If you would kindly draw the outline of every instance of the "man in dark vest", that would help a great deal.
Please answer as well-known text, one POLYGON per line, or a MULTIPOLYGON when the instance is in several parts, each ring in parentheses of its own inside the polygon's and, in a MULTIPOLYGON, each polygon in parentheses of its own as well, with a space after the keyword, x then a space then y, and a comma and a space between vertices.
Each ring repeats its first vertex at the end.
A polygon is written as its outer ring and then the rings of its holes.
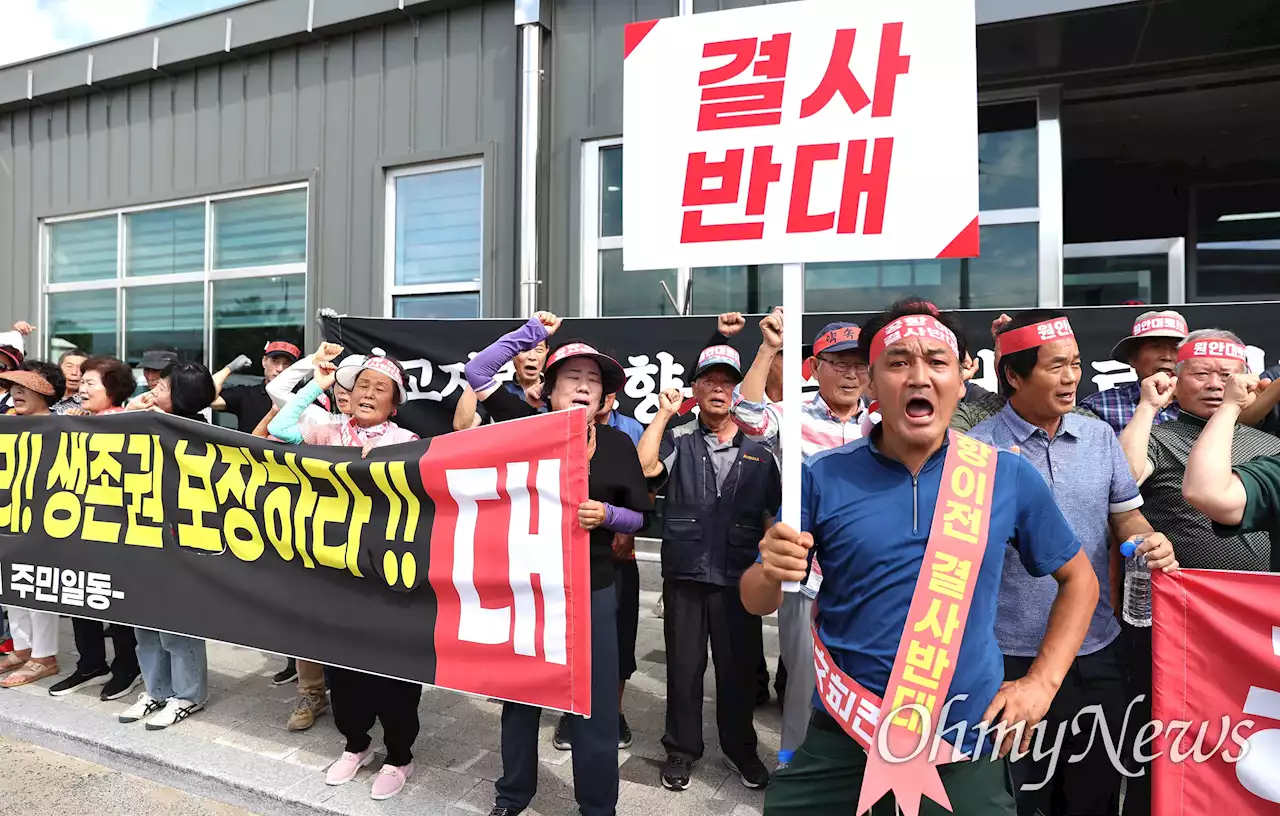
POLYGON ((659 410, 638 445, 641 464, 650 478, 667 471, 662 556, 665 607, 664 628, 667 663, 666 763, 660 780, 670 791, 688 788, 692 764, 703 756, 702 701, 709 638, 716 670, 717 722, 725 763, 750 788, 764 787, 770 776, 757 754, 757 738, 753 723, 754 691, 752 682, 761 651, 760 619, 745 612, 736 586, 743 573, 755 560, 766 521, 780 505, 780 473, 769 448, 747 439, 731 421, 732 390, 742 379, 740 356, 734 348, 721 343, 702 350, 693 373, 693 391, 699 411, 698 419, 666 432, 668 422, 681 408, 684 396, 675 388, 661 393, 659 410))

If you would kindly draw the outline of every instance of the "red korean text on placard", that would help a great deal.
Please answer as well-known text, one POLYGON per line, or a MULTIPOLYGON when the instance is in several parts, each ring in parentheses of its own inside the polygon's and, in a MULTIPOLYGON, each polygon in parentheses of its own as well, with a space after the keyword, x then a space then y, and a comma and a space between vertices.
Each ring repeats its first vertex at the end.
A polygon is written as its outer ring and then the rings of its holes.
MULTIPOLYGON (((764 215, 769 186, 781 178, 782 165, 772 161, 773 146, 760 146, 753 150, 747 190, 746 216, 756 216, 758 220, 719 224, 704 224, 702 209, 686 209, 683 218, 681 243, 747 240, 759 240, 764 234, 764 215)), ((682 205, 689 208, 737 203, 741 195, 746 150, 737 149, 727 151, 725 161, 710 161, 706 152, 689 154, 682 205), (705 185, 708 180, 719 180, 718 186, 707 189, 705 185)))
POLYGON ((837 31, 834 47, 825 75, 815 91, 804 99, 801 106, 800 117, 807 118, 820 112, 839 94, 844 100, 850 111, 855 114, 871 104, 873 118, 891 117, 898 77, 909 72, 910 56, 901 54, 903 23, 888 23, 883 26, 873 97, 869 97, 853 73, 850 65, 857 34, 857 29, 842 29, 837 31))
POLYGON ((767 40, 750 38, 708 43, 703 48, 703 59, 731 57, 731 61, 720 67, 701 71, 698 84, 702 89, 697 131, 779 125, 781 121, 782 106, 791 35, 787 33, 780 33, 767 40), (760 81, 732 82, 754 65, 751 76, 764 78, 760 81))
MULTIPOLYGON (((792 165, 792 180, 786 234, 825 232, 883 234, 894 143, 893 137, 867 139, 797 146, 792 165), (841 162, 842 184, 838 210, 817 214, 809 211, 813 180, 821 162, 841 162)), ((774 160, 774 145, 753 147, 748 166, 747 149, 728 149, 722 161, 703 151, 688 154, 683 199, 682 244, 763 239, 769 186, 782 179, 783 164, 774 160), (744 195, 743 175, 747 176, 744 219, 718 224, 706 223, 704 207, 738 204, 744 195)), ((703 58, 731 56, 729 64, 701 72, 698 83, 703 88, 698 130, 706 130, 779 125, 791 34, 778 34, 769 40, 745 39, 711 43, 704 46, 703 58), (725 84, 754 65, 753 75, 768 81, 725 84)), ((898 78, 909 71, 910 57, 901 53, 902 23, 883 25, 873 96, 868 95, 850 68, 857 30, 838 30, 828 68, 815 90, 801 103, 800 118, 807 118, 823 110, 839 94, 854 115, 870 105, 872 117, 891 117, 898 78)))

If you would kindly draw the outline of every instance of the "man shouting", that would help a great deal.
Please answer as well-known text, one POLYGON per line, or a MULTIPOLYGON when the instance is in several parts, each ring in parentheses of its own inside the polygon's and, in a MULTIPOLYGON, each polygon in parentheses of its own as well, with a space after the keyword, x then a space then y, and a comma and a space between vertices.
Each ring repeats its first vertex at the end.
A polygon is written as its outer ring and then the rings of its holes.
MULTIPOLYGON (((761 543, 761 561, 746 572, 740 584, 744 606, 754 614, 767 614, 780 606, 783 582, 803 580, 812 556, 820 560, 825 581, 819 594, 815 649, 830 657, 818 674, 838 677, 846 690, 861 686, 859 698, 874 699, 873 709, 860 724, 828 695, 815 694, 811 726, 791 765, 776 774, 765 799, 766 816, 840 812, 859 800, 868 768, 884 762, 864 749, 871 728, 909 728, 917 722, 901 716, 901 705, 920 704, 954 746, 976 760, 940 766, 941 782, 956 816, 1014 814, 1005 763, 983 759, 993 751, 1006 755, 1018 732, 996 730, 1000 745, 992 744, 980 723, 1026 724, 1020 747, 1029 747, 1032 727, 1045 715, 1084 638, 1098 595, 1098 579, 1036 469, 1015 454, 995 450, 947 430, 964 388, 960 334, 953 320, 922 300, 904 300, 868 321, 861 334, 868 346, 870 395, 879 401, 882 421, 866 439, 813 457, 803 466, 801 531, 775 524, 761 543), (1053 575, 1059 586, 1039 653, 1025 677, 1003 683, 1003 659, 993 631, 1005 549, 1011 545, 1030 575, 1053 575), (915 686, 914 698, 901 693, 915 686)), ((873 816, 895 813, 896 799, 887 793, 871 808, 873 816)), ((948 812, 934 801, 923 800, 919 812, 932 815, 948 812)))

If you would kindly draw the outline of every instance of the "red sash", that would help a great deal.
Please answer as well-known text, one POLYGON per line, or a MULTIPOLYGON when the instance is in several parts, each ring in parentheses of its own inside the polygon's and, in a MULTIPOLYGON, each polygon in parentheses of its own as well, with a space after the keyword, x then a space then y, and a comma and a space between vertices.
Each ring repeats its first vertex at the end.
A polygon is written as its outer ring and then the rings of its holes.
POLYGON ((950 430, 940 489, 925 555, 884 699, 865 689, 837 666, 814 628, 814 654, 818 691, 825 709, 850 737, 869 752, 857 813, 865 813, 887 793, 892 791, 905 816, 917 816, 922 795, 952 809, 936 767, 952 760, 952 751, 946 749, 931 759, 933 737, 949 691, 987 541, 997 456, 994 448, 950 430))

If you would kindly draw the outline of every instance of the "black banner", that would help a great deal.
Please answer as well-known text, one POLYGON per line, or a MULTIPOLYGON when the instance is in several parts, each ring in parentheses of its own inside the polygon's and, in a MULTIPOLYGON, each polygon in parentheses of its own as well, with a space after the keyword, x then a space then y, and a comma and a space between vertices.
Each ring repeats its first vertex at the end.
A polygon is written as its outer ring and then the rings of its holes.
POLYGON ((5 418, 0 428, 0 602, 199 636, 430 683, 436 674, 434 639, 436 602, 426 582, 435 505, 423 486, 416 461, 427 454, 429 442, 375 450, 364 460, 358 448, 287 448, 227 429, 150 412, 94 417, 5 418))
MULTIPOLYGON (((324 339, 343 345, 350 353, 365 353, 376 347, 404 362, 409 375, 409 403, 403 407, 397 421, 425 438, 452 430, 453 411, 465 382, 462 369, 469 357, 521 322, 517 320, 430 320, 338 317, 324 319, 324 339)), ((715 317, 653 317, 649 318, 566 318, 557 338, 580 338, 615 356, 627 368, 628 382, 618 398, 621 411, 647 424, 656 411, 658 392, 667 387, 685 387, 694 360, 717 326, 715 317)), ((1084 375, 1079 397, 1135 379, 1131 367, 1110 359, 1111 348, 1130 333, 1135 317, 1155 306, 1067 309, 1082 352, 1084 375)), ((1249 344, 1250 366, 1254 371, 1276 363, 1280 342, 1280 325, 1276 324, 1277 303, 1191 305, 1178 307, 1191 328, 1224 328, 1236 332, 1249 344)), ((976 382, 995 392, 990 326, 999 311, 959 311, 971 349, 983 362, 976 382)), ((760 343, 759 316, 748 317, 746 329, 732 342, 742 355, 745 368, 760 343)), ((825 324, 838 320, 866 321, 868 313, 804 315, 804 341, 809 342, 825 324)))
POLYGON ((587 494, 586 424, 580 412, 560 412, 477 429, 436 440, 377 448, 364 459, 358 447, 287 446, 219 427, 151 412, 89 417, 4 418, 0 423, 0 603, 218 640, 340 666, 543 706, 589 714, 589 562, 587 533, 577 524, 577 507, 587 494), (536 536, 530 533, 531 512, 538 519, 536 536))

